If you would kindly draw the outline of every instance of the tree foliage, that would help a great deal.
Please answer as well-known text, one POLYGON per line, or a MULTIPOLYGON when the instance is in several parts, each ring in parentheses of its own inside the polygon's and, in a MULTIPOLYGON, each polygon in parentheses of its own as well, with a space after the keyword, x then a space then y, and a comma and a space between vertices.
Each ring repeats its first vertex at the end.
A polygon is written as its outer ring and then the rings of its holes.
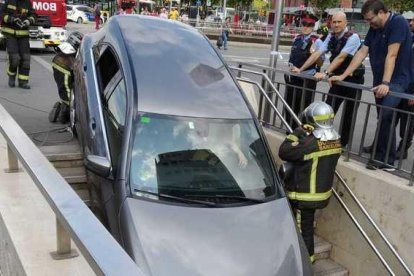
POLYGON ((339 6, 340 2, 340 0, 309 0, 308 2, 308 6, 311 7, 313 7, 319 15, 322 14, 325 9, 330 8, 334 8, 339 6))
POLYGON ((414 10, 414 1, 410 0, 384 0, 384 3, 390 10, 395 11, 405 11, 414 10))

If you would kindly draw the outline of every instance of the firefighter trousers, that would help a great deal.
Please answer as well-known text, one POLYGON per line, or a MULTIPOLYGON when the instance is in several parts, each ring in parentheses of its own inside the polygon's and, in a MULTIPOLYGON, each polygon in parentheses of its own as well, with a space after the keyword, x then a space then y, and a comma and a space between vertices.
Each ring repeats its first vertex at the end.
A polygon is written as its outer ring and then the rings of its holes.
POLYGON ((71 71, 64 68, 55 64, 52 65, 53 69, 53 73, 56 84, 57 84, 58 92, 60 98, 62 103, 69 105, 71 92, 73 84, 73 75, 71 71))
POLYGON ((301 233, 306 246, 308 250, 309 255, 312 262, 314 261, 314 227, 315 209, 296 209, 293 203, 292 206, 295 216, 296 222, 301 233))
POLYGON ((29 37, 25 37, 19 38, 12 36, 8 36, 6 40, 6 45, 8 56, 8 60, 7 73, 9 77, 14 78, 18 78, 19 84, 23 83, 27 83, 29 79, 30 67, 30 46, 29 37))

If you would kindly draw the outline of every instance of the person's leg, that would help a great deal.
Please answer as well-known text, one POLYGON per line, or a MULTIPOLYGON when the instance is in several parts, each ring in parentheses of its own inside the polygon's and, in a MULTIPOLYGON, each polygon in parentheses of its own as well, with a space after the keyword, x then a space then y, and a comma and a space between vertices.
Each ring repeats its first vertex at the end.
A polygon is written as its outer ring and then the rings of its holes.
POLYGON ((347 146, 351 135, 353 134, 352 123, 354 109, 356 113, 359 105, 359 101, 361 97, 361 90, 346 87, 342 87, 342 95, 348 95, 349 100, 345 99, 343 109, 340 128, 341 130, 340 134, 341 136, 341 143, 343 147, 347 146))
POLYGON ((17 72, 20 61, 19 51, 18 46, 18 42, 16 38, 11 36, 6 38, 6 47, 8 55, 7 75, 8 75, 9 79, 8 84, 11 88, 15 86, 15 81, 17 74, 17 72))
POLYGON ((28 37, 24 37, 26 38, 19 38, 18 41, 18 46, 20 58, 18 73, 18 83, 20 88, 26 89, 30 89, 30 85, 28 83, 29 79, 30 67, 30 42, 28 37))
MULTIPOLYGON (((287 103, 291 108, 296 115, 299 115, 300 110, 300 106, 302 91, 303 80, 301 78, 290 76, 285 75, 286 86, 285 95, 285 99, 287 103)), ((297 124, 293 119, 290 113, 286 110, 285 113, 285 118, 289 125, 294 129, 297 127, 297 124)))
MULTIPOLYGON (((314 225, 315 209, 302 209, 298 211, 300 215, 300 227, 301 233, 307 248, 312 263, 314 260, 314 225)), ((297 220, 298 222, 298 217, 297 220)))
MULTIPOLYGON (((413 121, 414 117, 408 114, 404 113, 398 113, 398 117, 396 122, 396 126, 399 118, 400 125, 400 129, 399 132, 400 140, 397 151, 396 158, 399 159, 402 154, 403 159, 406 159, 408 155, 408 150, 411 146, 413 137, 414 127, 413 121), (403 148, 404 137, 406 141, 404 149, 403 148), (410 123, 409 121, 408 123, 409 119, 410 117, 410 123)), ((399 105, 398 104, 398 108, 404 111, 414 112, 414 107, 408 105, 408 100, 402 99, 399 105)))
MULTIPOLYGON (((378 124, 379 124, 378 137, 377 146, 375 150, 376 151, 374 159, 381 162, 385 162, 385 159, 387 151, 388 142, 391 141, 388 159, 387 163, 390 165, 394 165, 394 163, 396 156, 396 141, 395 124, 393 127, 392 123, 394 115, 394 111, 390 110, 388 107, 394 108, 398 106, 401 100, 401 98, 389 96, 385 96, 381 101, 375 101, 386 107, 381 110, 380 109, 378 124)), ((404 92, 403 88, 399 85, 395 85, 391 84, 390 91, 402 93, 404 92)))
POLYGON ((228 41, 227 35, 225 31, 223 31, 222 34, 223 40, 223 44, 224 50, 227 50, 227 39, 228 41))

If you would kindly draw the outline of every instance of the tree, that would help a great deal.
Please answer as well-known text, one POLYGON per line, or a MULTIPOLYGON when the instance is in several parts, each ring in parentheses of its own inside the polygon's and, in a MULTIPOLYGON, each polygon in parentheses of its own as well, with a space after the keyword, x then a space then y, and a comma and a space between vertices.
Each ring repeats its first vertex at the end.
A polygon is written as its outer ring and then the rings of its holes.
POLYGON ((324 9, 338 7, 339 3, 340 5, 340 0, 309 0, 308 3, 309 6, 314 8, 319 15, 323 13, 326 10, 324 9))
POLYGON ((405 11, 414 10, 414 1, 400 0, 384 0, 384 3, 390 10, 395 11, 405 11))

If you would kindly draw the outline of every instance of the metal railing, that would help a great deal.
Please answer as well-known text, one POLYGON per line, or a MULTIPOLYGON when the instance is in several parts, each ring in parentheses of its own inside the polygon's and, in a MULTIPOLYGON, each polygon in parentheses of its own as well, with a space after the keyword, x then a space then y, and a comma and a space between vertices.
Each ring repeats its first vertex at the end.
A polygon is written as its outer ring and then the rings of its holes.
MULTIPOLYGON (((301 122, 288 104, 265 72, 259 72, 247 69, 243 69, 239 67, 231 67, 231 69, 238 72, 238 80, 252 84, 257 87, 261 97, 260 105, 267 103, 274 113, 274 115, 278 117, 289 132, 293 131, 289 123, 285 119, 282 111, 281 113, 271 96, 276 94, 280 101, 282 109, 289 113, 297 124, 301 126, 301 122), (241 73, 246 73, 255 75, 261 77, 261 85, 259 82, 241 77, 241 73), (267 91, 262 87, 264 86, 269 89, 267 91)), ((338 172, 336 170, 335 175, 340 183, 345 187, 345 191, 349 193, 352 199, 379 235, 405 272, 409 275, 412 276, 412 272, 384 234, 376 223, 371 217, 365 208, 358 199, 338 172)), ((392 275, 397 275, 391 266, 389 261, 386 260, 377 245, 375 245, 373 241, 351 211, 335 188, 332 188, 333 194, 359 231, 367 242, 386 270, 392 275)), ((259 116, 264 108, 259 106, 259 116)))
POLYGON ((4 170, 11 173, 19 170, 18 159, 52 209, 56 216, 57 238, 57 251, 51 254, 56 259, 70 258, 78 255, 71 247, 71 239, 73 240, 93 270, 98 275, 144 275, 135 263, 105 228, 64 179, 56 170, 4 108, 0 104, 0 132, 6 140, 8 149, 8 168, 4 170))
MULTIPOLYGON (((295 93, 301 93, 300 98, 299 110, 295 110, 297 116, 305 107, 305 97, 311 93, 313 99, 324 100, 328 97, 333 98, 332 103, 339 100, 343 100, 342 106, 346 104, 354 106, 350 116, 344 107, 340 108, 337 115, 336 124, 341 133, 344 122, 348 120, 349 124, 349 128, 344 133, 349 132, 349 137, 347 145, 344 149, 345 162, 352 158, 359 161, 366 161, 373 160, 375 162, 396 170, 393 174, 409 179, 409 186, 413 186, 414 176, 414 160, 411 153, 405 161, 402 154, 394 160, 391 160, 390 155, 392 144, 391 138, 387 143, 386 149, 383 160, 376 160, 378 147, 377 142, 380 134, 381 120, 377 120, 377 115, 381 116, 383 112, 391 112, 392 114, 389 138, 396 129, 399 116, 403 114, 407 116, 408 120, 407 125, 414 124, 414 112, 399 109, 381 105, 361 99, 361 95, 364 96, 369 94, 373 99, 371 88, 358 84, 347 82, 339 82, 335 84, 358 90, 359 95, 354 98, 349 98, 345 96, 328 94, 327 92, 311 89, 306 86, 304 81, 303 86, 296 86, 287 84, 281 80, 277 80, 274 84, 278 91, 285 91, 288 87, 292 88, 294 94, 293 99, 297 98, 295 93), (374 147, 370 154, 364 153, 363 146, 370 144, 374 147), (394 165, 389 164, 394 161, 394 165)), ((254 69, 247 74, 253 74, 260 70, 266 75, 270 72, 274 72, 280 76, 286 75, 287 76, 299 77, 306 80, 315 81, 312 76, 300 74, 296 74, 281 70, 274 69, 266 66, 239 62, 237 68, 248 67, 254 69)), ((280 118, 266 108, 264 102, 260 100, 260 109, 259 119, 265 123, 274 127, 282 132, 286 131, 286 127, 280 118)), ((286 117, 286 108, 281 101, 287 95, 280 93, 279 95, 272 91, 267 91, 267 93, 274 103, 282 112, 286 117)), ((405 149, 407 143, 411 138, 409 134, 410 129, 406 128, 400 138, 402 149, 405 149)), ((401 93, 396 93, 391 91, 388 95, 405 99, 414 99, 413 95, 401 93)), ((269 85, 263 82, 263 78, 256 75, 256 79, 261 82, 262 86, 269 85)), ((294 125, 294 121, 289 121, 290 126, 294 125)), ((299 105, 295 101, 290 105, 299 105)))

